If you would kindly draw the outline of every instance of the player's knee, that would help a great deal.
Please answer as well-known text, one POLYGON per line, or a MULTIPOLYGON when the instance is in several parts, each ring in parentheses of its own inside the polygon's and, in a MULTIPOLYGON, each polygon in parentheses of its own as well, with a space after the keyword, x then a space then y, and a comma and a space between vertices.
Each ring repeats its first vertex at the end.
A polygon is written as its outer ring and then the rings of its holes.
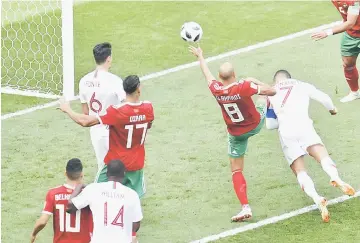
POLYGON ((346 70, 350 71, 354 69, 355 67, 356 69, 356 59, 355 61, 353 60, 343 60, 343 64, 344 70, 346 70))

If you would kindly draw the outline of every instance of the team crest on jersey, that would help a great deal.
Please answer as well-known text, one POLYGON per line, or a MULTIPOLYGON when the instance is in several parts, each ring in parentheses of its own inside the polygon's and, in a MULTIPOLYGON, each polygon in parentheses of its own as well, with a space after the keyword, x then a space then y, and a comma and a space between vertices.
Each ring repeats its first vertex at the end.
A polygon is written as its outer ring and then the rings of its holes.
POLYGON ((228 94, 230 92, 228 90, 224 90, 223 92, 224 94, 228 94))
POLYGON ((137 113, 139 112, 139 109, 134 109, 134 112, 137 113))

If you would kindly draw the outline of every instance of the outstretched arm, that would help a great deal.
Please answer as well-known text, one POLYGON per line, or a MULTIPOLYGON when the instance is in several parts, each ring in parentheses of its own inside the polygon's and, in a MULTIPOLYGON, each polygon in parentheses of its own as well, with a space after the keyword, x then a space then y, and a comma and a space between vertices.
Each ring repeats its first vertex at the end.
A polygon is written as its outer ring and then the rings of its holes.
POLYGON ((84 127, 88 127, 96 125, 100 123, 97 117, 83 114, 78 113, 72 110, 70 105, 69 102, 66 102, 62 100, 60 100, 60 104, 59 109, 65 113, 74 121, 78 124, 84 127))
POLYGON ((329 95, 315 88, 314 86, 310 85, 309 86, 310 98, 315 100, 319 102, 329 111, 331 115, 335 115, 337 114, 337 110, 332 101, 332 100, 329 95))
POLYGON ((259 88, 259 93, 257 94, 262 95, 269 96, 273 96, 277 93, 276 92, 275 88, 271 87, 271 86, 260 81, 255 78, 249 77, 244 79, 247 81, 249 81, 256 84, 259 88))
POLYGON ((45 227, 49 220, 51 216, 50 214, 46 214, 44 212, 36 222, 32 233, 31 236, 30 242, 32 243, 35 242, 36 237, 39 232, 45 227))
POLYGON ((67 212, 71 214, 76 213, 77 209, 78 210, 74 204, 73 205, 72 199, 80 194, 84 187, 85 189, 86 185, 82 184, 78 184, 80 185, 77 185, 70 197, 69 201, 68 202, 67 208, 67 212))
POLYGON ((317 41, 325 38, 331 35, 341 33, 350 29, 356 24, 357 19, 359 15, 360 8, 360 4, 359 1, 355 1, 353 6, 349 6, 347 14, 347 20, 345 21, 339 25, 333 27, 326 30, 320 31, 316 33, 312 34, 311 38, 317 41))
POLYGON ((191 53, 195 55, 198 59, 200 63, 200 67, 203 73, 206 80, 207 80, 209 86, 211 83, 211 82, 215 80, 215 78, 212 74, 208 67, 205 59, 203 56, 203 52, 201 48, 200 47, 196 48, 197 47, 190 46, 189 49, 191 53))

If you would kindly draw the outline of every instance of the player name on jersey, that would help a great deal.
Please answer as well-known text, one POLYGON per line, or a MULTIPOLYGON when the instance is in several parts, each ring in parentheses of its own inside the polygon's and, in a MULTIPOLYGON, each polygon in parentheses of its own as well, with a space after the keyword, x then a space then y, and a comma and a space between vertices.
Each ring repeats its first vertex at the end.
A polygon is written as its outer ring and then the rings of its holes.
POLYGON ((240 100, 241 98, 239 94, 235 94, 237 95, 227 96, 215 96, 218 101, 231 101, 240 100))
POLYGON ((56 194, 55 197, 55 201, 65 200, 69 200, 71 195, 72 194, 56 194))
POLYGON ((130 122, 137 122, 146 121, 146 115, 138 115, 134 116, 130 116, 130 122))
POLYGON ((119 199, 123 199, 125 197, 124 194, 117 193, 116 191, 104 191, 100 194, 105 197, 119 199))

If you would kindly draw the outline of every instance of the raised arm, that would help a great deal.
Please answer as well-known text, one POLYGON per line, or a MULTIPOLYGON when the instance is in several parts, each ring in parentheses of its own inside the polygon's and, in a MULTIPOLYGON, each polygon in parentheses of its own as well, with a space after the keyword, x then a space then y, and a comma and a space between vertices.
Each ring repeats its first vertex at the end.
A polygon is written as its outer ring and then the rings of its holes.
POLYGON ((355 1, 353 6, 349 6, 347 14, 347 20, 341 23, 341 24, 325 30, 312 34, 311 38, 317 41, 325 38, 331 35, 335 35, 336 34, 341 33, 350 29, 356 24, 357 19, 359 15, 360 8, 359 1, 355 1))
POLYGON ((247 81, 249 81, 256 84, 259 88, 259 95, 269 96, 273 96, 277 93, 276 92, 275 88, 271 87, 271 86, 260 81, 255 78, 249 77, 244 79, 247 81))
POLYGON ((189 49, 191 53, 195 55, 198 59, 200 63, 200 67, 206 80, 207 80, 209 86, 211 83, 211 82, 215 80, 215 78, 212 74, 208 67, 205 59, 203 56, 203 52, 201 48, 200 47, 196 48, 197 47, 190 46, 189 49))
POLYGON ((95 116, 91 116, 83 114, 78 113, 72 110, 70 105, 69 102, 66 102, 62 100, 60 100, 60 104, 59 109, 65 113, 74 121, 78 124, 84 127, 88 127, 96 125, 100 123, 97 117, 95 116))

